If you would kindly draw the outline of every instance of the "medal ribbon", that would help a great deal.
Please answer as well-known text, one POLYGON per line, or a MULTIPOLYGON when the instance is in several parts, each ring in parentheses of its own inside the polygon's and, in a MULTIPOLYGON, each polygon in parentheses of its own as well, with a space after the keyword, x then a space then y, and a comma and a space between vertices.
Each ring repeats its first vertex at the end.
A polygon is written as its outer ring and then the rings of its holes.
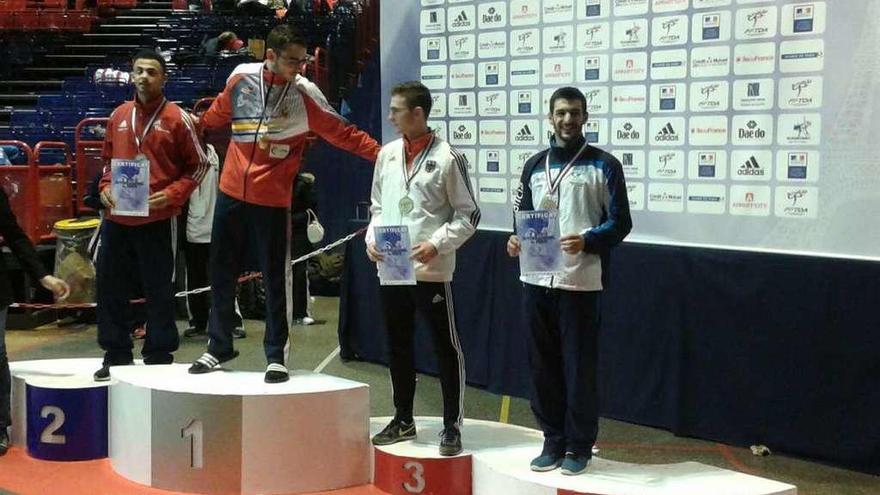
MULTIPOLYGON (((262 122, 267 117, 266 113, 269 96, 269 92, 271 91, 271 85, 268 89, 264 87, 264 79, 262 71, 259 76, 259 87, 261 98, 262 107, 260 120, 261 124, 260 127, 262 127, 262 122)), ((292 82, 287 82, 281 95, 276 101, 274 106, 269 116, 270 120, 275 115, 276 115, 279 108, 290 88, 292 82)), ((261 129, 257 128, 257 134, 259 135, 261 129)), ((272 77, 273 82, 275 76, 273 72, 272 77)))
POLYGON ((579 158, 589 144, 585 140, 583 144, 576 154, 566 163, 560 171, 555 180, 552 180, 550 166, 550 152, 547 153, 545 163, 545 172, 548 185, 548 190, 545 196, 554 195, 561 183, 563 177, 569 173, 573 167, 574 162, 579 158))
POLYGON ((407 173, 405 144, 404 142, 403 155, 403 172, 407 193, 409 192, 411 183, 415 176, 417 174, 428 155, 436 140, 432 131, 431 139, 426 147, 416 159, 416 165, 413 167, 411 175, 407 173))
POLYGON ((132 131, 139 155, 141 152, 141 146, 148 134, 150 132, 155 121, 167 102, 167 100, 163 97, 162 102, 153 113, 140 135, 139 136, 136 130, 136 105, 132 107, 131 122, 132 131))

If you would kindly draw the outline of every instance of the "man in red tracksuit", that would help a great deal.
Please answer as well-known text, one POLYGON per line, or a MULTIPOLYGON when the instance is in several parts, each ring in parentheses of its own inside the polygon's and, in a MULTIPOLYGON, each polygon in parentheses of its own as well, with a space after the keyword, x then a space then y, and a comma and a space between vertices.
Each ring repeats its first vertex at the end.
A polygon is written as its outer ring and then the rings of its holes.
POLYGON ((98 341, 105 353, 103 365, 94 375, 96 381, 110 380, 110 366, 131 364, 133 359, 128 313, 132 289, 132 270, 140 274, 146 301, 148 331, 142 352, 146 364, 167 364, 173 362, 172 352, 178 349, 179 337, 176 325, 173 291, 174 260, 176 249, 176 217, 180 214, 181 208, 207 171, 208 162, 198 140, 194 121, 183 109, 165 99, 162 88, 166 79, 165 62, 157 53, 147 50, 137 53, 133 59, 132 77, 136 90, 136 98, 117 107, 108 121, 102 156, 107 165, 99 185, 101 202, 109 209, 101 228, 101 246, 97 260, 97 301, 98 341), (111 192, 111 159, 149 160, 149 214, 145 217, 114 215, 115 200, 111 192))
POLYGON ((237 355, 232 343, 235 287, 248 247, 254 247, 266 290, 266 327, 264 346, 268 364, 265 377, 267 384, 287 381, 288 332, 292 317, 291 298, 290 221, 291 186, 300 166, 307 133, 313 132, 335 146, 374 162, 380 147, 370 136, 344 121, 332 108, 318 88, 299 73, 309 59, 304 38, 289 24, 273 28, 267 38, 266 62, 239 65, 229 78, 225 88, 200 121, 206 127, 219 127, 231 122, 232 137, 220 179, 220 190, 215 209, 210 258, 211 283, 213 296, 208 329, 209 338, 208 349, 188 370, 195 374, 210 372, 237 355))

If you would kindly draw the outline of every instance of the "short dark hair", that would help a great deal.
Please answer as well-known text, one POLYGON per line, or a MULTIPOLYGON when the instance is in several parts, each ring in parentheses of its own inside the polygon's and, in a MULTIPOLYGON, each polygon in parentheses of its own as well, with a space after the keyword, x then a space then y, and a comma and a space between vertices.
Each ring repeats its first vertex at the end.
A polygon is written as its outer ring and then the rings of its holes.
POLYGON ((132 67, 137 60, 142 59, 153 60, 158 61, 162 69, 163 74, 167 74, 167 68, 166 63, 163 57, 154 50, 146 49, 140 49, 132 58, 132 67))
POLYGON ((582 105, 582 109, 585 115, 587 112, 586 98, 580 90, 574 87, 561 87, 554 91, 550 99, 550 114, 552 115, 554 111, 554 107, 556 99, 576 100, 580 101, 582 105))
POLYGON ((219 34, 217 38, 220 44, 224 45, 236 39, 237 39, 237 35, 233 32, 229 31, 226 31, 219 34))
POLYGON ((272 29, 267 37, 266 44, 267 48, 277 52, 282 50, 287 46, 293 44, 308 47, 305 39, 299 31, 293 26, 289 24, 281 24, 272 29))
POLYGON ((433 102, 430 90, 419 81, 410 81, 395 85, 390 92, 392 96, 401 95, 404 99, 409 109, 411 110, 417 107, 421 107, 425 113, 426 120, 430 113, 433 102))

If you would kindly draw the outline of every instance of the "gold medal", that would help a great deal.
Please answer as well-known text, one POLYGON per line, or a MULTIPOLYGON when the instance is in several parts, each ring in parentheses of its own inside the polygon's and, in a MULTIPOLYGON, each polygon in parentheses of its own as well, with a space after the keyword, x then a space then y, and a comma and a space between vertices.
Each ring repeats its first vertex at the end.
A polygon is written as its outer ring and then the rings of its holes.
POLYGON ((540 203, 539 209, 549 211, 556 210, 558 207, 557 202, 553 198, 549 196, 545 196, 540 203))
POLYGON ((408 196, 404 196, 399 202, 399 210, 402 215, 406 215, 410 213, 414 208, 414 203, 412 199, 408 196))

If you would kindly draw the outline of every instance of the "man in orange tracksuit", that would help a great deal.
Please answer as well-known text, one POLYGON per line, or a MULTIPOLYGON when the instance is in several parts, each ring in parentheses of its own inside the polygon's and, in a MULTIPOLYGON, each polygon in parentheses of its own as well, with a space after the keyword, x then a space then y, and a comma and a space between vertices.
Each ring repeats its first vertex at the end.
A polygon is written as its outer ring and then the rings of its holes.
POLYGON ((167 364, 173 362, 172 352, 178 349, 179 339, 176 323, 173 290, 174 260, 176 249, 176 217, 180 214, 181 208, 207 171, 208 161, 198 141, 195 125, 191 117, 177 105, 165 99, 162 88, 166 79, 165 62, 157 53, 146 50, 137 53, 133 59, 132 77, 136 90, 135 100, 124 103, 114 110, 108 121, 102 156, 107 165, 99 185, 101 202, 109 209, 102 226, 101 243, 97 261, 97 299, 98 341, 105 353, 103 365, 94 375, 96 381, 110 380, 109 366, 131 364, 133 357, 128 314, 133 269, 140 273, 146 300, 148 330, 142 352, 146 364, 167 364), (112 159, 149 161, 149 215, 144 217, 113 214, 117 202, 111 192, 111 163, 112 159))
POLYGON ((237 355, 232 343, 235 287, 248 247, 254 247, 266 290, 266 327, 264 346, 268 364, 265 377, 267 384, 287 381, 288 332, 292 318, 291 297, 290 228, 291 186, 300 166, 307 135, 311 130, 334 146, 375 162, 380 146, 370 136, 344 121, 331 107, 319 89, 299 73, 309 59, 304 38, 290 25, 280 25, 268 34, 266 62, 239 65, 232 73, 225 88, 200 121, 206 127, 218 127, 232 122, 232 138, 220 179, 220 190, 215 209, 210 258, 211 283, 213 296, 208 331, 209 337, 208 350, 190 366, 189 372, 196 374, 210 372, 237 355))

